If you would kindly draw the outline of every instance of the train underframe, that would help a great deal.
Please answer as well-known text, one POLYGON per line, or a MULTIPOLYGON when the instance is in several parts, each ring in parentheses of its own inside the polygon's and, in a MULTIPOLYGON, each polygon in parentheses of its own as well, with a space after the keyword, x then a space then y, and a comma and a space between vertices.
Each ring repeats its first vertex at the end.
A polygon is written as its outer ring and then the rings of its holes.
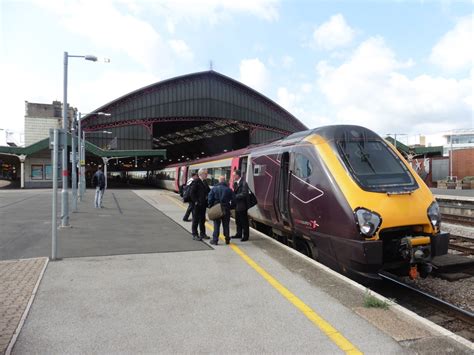
POLYGON ((439 233, 432 235, 417 233, 415 237, 407 233, 404 228, 388 231, 382 234, 382 238, 378 240, 369 240, 361 241, 341 238, 321 234, 311 237, 277 229, 252 219, 249 223, 257 230, 285 244, 339 272, 356 279, 369 280, 380 280, 380 272, 387 271, 393 274, 415 278, 420 277, 425 278, 431 271, 431 261, 433 257, 447 254, 449 238, 449 233, 439 233))

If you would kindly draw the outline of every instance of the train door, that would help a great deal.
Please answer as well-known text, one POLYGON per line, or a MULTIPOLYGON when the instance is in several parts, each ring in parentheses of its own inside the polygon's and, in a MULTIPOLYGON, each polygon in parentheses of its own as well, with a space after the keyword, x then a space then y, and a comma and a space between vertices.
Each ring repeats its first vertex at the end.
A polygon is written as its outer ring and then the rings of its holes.
POLYGON ((246 155, 245 157, 241 157, 240 159, 239 166, 240 171, 241 169, 242 177, 244 177, 247 181, 247 174, 248 158, 246 155))
POLYGON ((242 176, 246 179, 246 175, 248 162, 248 157, 246 156, 242 156, 244 157, 240 157, 234 158, 232 159, 231 168, 230 187, 233 189, 234 177, 233 172, 238 169, 241 171, 242 176))
POLYGON ((174 176, 174 188, 175 192, 179 192, 180 181, 179 176, 180 178, 181 168, 182 167, 176 167, 176 168, 174 176))
POLYGON ((280 172, 278 182, 277 205, 280 218, 279 217, 280 221, 285 228, 291 228, 291 223, 289 209, 289 194, 290 172, 290 152, 285 152, 281 155, 280 168, 280 172))
POLYGON ((179 171, 179 175, 178 182, 179 186, 186 184, 187 180, 187 167, 185 166, 181 166, 179 171))

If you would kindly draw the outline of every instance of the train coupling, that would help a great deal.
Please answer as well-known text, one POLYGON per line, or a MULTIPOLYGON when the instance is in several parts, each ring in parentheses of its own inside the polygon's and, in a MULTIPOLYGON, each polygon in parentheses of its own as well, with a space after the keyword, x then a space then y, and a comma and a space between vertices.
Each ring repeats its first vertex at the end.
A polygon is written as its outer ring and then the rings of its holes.
POLYGON ((431 237, 421 236, 419 237, 406 237, 401 240, 400 247, 400 252, 403 258, 409 262, 410 267, 408 275, 411 279, 415 279, 419 277, 425 277, 431 272, 431 266, 430 262, 432 257, 431 252, 431 237))

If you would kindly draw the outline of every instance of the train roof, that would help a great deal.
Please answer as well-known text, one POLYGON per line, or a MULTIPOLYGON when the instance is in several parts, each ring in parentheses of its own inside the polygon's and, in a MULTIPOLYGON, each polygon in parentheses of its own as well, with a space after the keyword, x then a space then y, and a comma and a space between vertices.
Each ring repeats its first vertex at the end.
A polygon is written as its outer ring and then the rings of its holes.
POLYGON ((364 127, 355 125, 329 125, 308 130, 297 132, 281 139, 256 145, 252 145, 245 148, 211 156, 196 160, 185 161, 168 165, 165 167, 177 167, 184 164, 189 165, 198 164, 223 159, 232 158, 238 156, 246 155, 257 149, 262 148, 280 146, 285 146, 297 144, 312 134, 317 134, 331 141, 335 140, 368 139, 381 139, 381 137, 374 132, 364 127))

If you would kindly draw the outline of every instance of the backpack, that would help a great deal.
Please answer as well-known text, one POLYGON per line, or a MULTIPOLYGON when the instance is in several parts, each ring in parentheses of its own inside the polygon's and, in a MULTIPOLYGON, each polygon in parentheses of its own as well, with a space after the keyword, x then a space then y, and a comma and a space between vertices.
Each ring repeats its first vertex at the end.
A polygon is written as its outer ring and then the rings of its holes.
POLYGON ((186 185, 184 186, 183 187, 183 195, 182 193, 183 202, 191 202, 191 185, 186 185))

